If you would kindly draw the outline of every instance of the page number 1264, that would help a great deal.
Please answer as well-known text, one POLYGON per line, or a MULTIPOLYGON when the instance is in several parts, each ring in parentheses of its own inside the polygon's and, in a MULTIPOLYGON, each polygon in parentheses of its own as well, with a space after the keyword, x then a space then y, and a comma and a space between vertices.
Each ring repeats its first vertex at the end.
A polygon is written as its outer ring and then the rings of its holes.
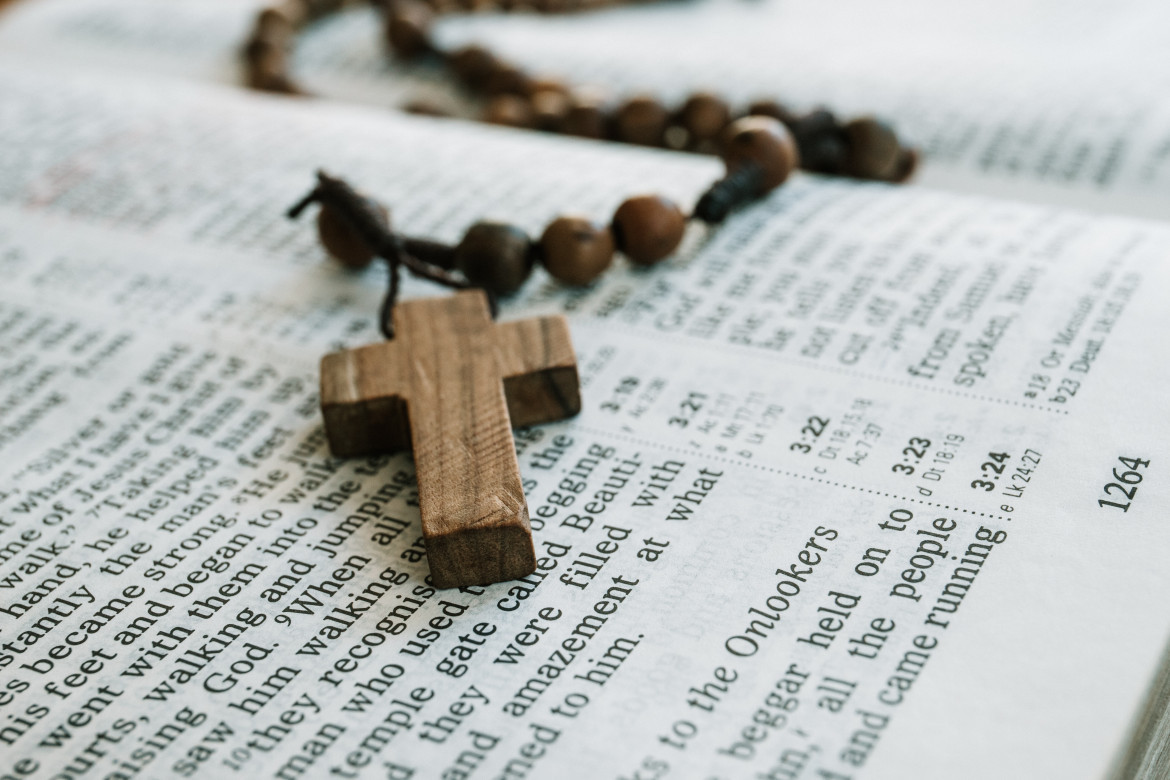
POLYGON ((1118 457, 1120 466, 1113 468, 1112 475, 1114 481, 1106 483, 1103 489, 1105 494, 1111 498, 1125 498, 1124 502, 1106 499, 1101 499, 1097 502, 1101 508, 1116 508, 1126 513, 1136 496, 1139 484, 1143 479, 1142 470, 1150 465, 1150 461, 1145 459, 1124 457, 1118 457))

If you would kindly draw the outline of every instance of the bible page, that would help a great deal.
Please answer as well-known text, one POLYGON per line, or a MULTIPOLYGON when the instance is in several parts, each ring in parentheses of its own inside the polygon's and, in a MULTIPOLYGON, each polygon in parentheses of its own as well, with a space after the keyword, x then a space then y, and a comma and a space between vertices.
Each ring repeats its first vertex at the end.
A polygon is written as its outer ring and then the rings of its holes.
MULTIPOLYGON (((453 242, 477 218, 508 219, 534 234, 556 214, 581 212, 603 221, 626 196, 650 189, 689 204, 721 170, 714 160, 526 134, 146 79, 122 80, 0 64, 0 410, 0 777, 736 778, 1101 777, 1120 755, 1166 642, 1167 465, 1166 362, 1158 358, 1170 231, 1162 225, 916 189, 798 177, 712 232, 693 229, 678 257, 648 271, 619 263, 593 288, 566 290, 539 271, 500 318, 565 312, 579 358, 585 407, 577 419, 515 432, 539 562, 536 573, 511 583, 440 591, 430 586, 409 454, 331 459, 316 403, 316 364, 325 351, 372 342, 384 278, 334 268, 316 245, 312 223, 283 217, 322 166, 386 202, 400 231, 453 242)), ((444 293, 412 280, 407 297, 444 293)))

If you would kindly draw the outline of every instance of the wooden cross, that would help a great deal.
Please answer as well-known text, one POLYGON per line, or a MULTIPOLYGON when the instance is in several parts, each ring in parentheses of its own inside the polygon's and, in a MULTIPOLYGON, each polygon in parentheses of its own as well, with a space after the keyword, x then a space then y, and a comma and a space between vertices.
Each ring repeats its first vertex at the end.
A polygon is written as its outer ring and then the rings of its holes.
POLYGON ((416 466, 422 527, 434 586, 441 588, 488 584, 523 577, 535 571, 535 554, 511 428, 554 421, 577 414, 581 407, 577 368, 565 318, 552 316, 499 324, 491 321, 486 295, 470 289, 448 297, 408 301, 393 309, 394 340, 326 355, 321 364, 321 403, 330 447, 335 456, 357 456, 412 449, 416 466))

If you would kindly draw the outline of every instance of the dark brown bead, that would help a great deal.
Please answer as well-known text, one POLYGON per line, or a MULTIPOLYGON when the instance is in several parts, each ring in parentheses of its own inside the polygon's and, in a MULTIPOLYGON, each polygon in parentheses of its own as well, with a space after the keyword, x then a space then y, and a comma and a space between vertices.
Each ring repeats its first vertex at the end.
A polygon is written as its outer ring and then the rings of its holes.
POLYGON ((856 177, 879 180, 892 178, 898 166, 901 149, 895 133, 887 125, 872 117, 862 117, 846 123, 843 129, 846 141, 847 151, 845 169, 848 174, 856 177))
POLYGON ((245 53, 248 86, 254 89, 279 93, 294 94, 298 91, 288 75, 288 57, 286 48, 267 39, 253 38, 246 44, 245 53))
POLYGON ((488 95, 511 94, 521 96, 527 96, 530 92, 531 81, 525 73, 517 67, 503 63, 498 63, 489 76, 484 86, 484 90, 488 95))
POLYGON ((405 113, 422 116, 439 117, 452 117, 456 113, 440 103, 423 98, 418 98, 405 103, 401 108, 405 113))
POLYGON ((801 164, 807 171, 831 175, 845 175, 848 152, 846 141, 842 133, 832 132, 810 137, 799 145, 801 164))
POLYGON ((560 129, 569 111, 570 105, 568 96, 562 91, 550 89, 535 91, 530 98, 533 114, 533 124, 537 129, 549 131, 556 131, 560 129))
POLYGON ((790 128, 797 122, 797 115, 782 104, 773 100, 757 100, 750 104, 748 110, 748 115, 763 116, 768 116, 780 121, 790 128))
POLYGON ((336 0, 302 0, 301 5, 304 10, 306 21, 314 21, 338 10, 340 3, 336 0))
POLYGON ((342 4, 340 0, 302 0, 301 4, 305 11, 307 21, 315 20, 323 17, 338 10, 342 4))
POLYGON ((457 77, 464 85, 473 90, 482 90, 497 67, 497 60, 490 52, 480 46, 467 46, 457 50, 450 55, 449 62, 457 77))
MULTIPOLYGON (((319 240, 329 254, 344 266, 354 270, 360 270, 368 266, 375 257, 373 250, 363 239, 346 217, 331 206, 323 204, 317 213, 317 224, 319 240)), ((383 205, 375 203, 376 210, 379 214, 384 228, 389 229, 389 214, 383 205)))
POLYGON ((528 89, 528 96, 532 96, 540 92, 554 92, 562 94, 567 100, 570 91, 567 85, 557 79, 542 77, 540 78, 530 78, 527 83, 528 89))
POLYGON ((816 109, 798 118, 791 130, 801 144, 807 139, 827 133, 837 133, 840 129, 839 124, 834 114, 824 109, 816 109))
POLYGON ((490 222, 479 222, 469 229, 455 250, 455 266, 472 283, 503 297, 519 290, 531 273, 533 265, 532 243, 524 231, 512 225, 490 222))
POLYGON ((724 134, 721 154, 729 174, 735 172, 750 162, 760 166, 763 176, 756 193, 761 195, 779 186, 800 163, 799 153, 791 132, 779 121, 768 117, 751 116, 737 120, 729 126, 724 134))
POLYGON ((628 198, 618 207, 613 219, 613 231, 617 246, 632 262, 641 265, 652 265, 664 259, 676 250, 684 235, 686 226, 686 217, 674 202, 657 195, 645 195, 628 198))
POLYGON ((718 138, 730 120, 730 110, 726 102, 713 94, 700 92, 693 95, 686 101, 679 113, 680 122, 690 135, 693 145, 718 138))
POLYGON ((548 225, 540 240, 542 262, 550 274, 556 279, 570 285, 586 285, 597 279, 612 263, 614 255, 614 242, 611 230, 586 218, 574 217, 560 217, 548 225))
POLYGON ((608 118, 603 104, 598 98, 575 96, 571 101, 560 131, 569 135, 595 139, 607 138, 608 118))
POLYGON ((909 180, 916 173, 920 160, 920 154, 915 148, 901 149, 898 163, 889 181, 897 183, 903 183, 909 180))
POLYGON ((431 51, 430 30, 433 19, 433 13, 427 4, 418 0, 395 0, 389 7, 386 30, 387 39, 396 55, 405 59, 411 59, 431 51))
POLYGON ((254 37, 277 42, 289 42, 295 32, 295 25, 292 19, 279 7, 266 7, 258 15, 254 31, 254 37))
POLYGON ((498 125, 521 128, 528 128, 533 126, 534 116, 531 104, 526 98, 511 94, 502 94, 491 98, 486 106, 483 118, 485 122, 498 125))
POLYGON ((656 99, 646 96, 638 96, 625 101, 614 114, 615 132, 619 141, 648 146, 663 146, 666 129, 670 120, 669 114, 664 106, 656 99))
POLYGON ((269 24, 274 24, 280 26, 288 26, 294 29, 302 27, 307 19, 307 8, 298 0, 280 0, 269 4, 261 10, 258 20, 259 27, 269 24))

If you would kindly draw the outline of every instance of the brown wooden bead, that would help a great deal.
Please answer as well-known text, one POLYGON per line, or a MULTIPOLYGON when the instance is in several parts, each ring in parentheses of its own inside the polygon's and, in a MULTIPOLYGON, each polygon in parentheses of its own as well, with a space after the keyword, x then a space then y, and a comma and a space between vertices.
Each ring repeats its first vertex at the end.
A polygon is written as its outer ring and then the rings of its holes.
POLYGON ((248 86, 254 89, 278 93, 294 94, 299 91, 288 76, 288 57, 286 47, 267 39, 252 38, 245 47, 248 86))
POLYGON ((726 102, 711 93, 700 92, 691 96, 680 110, 679 117, 681 123, 691 136, 692 143, 697 143, 718 138, 730 120, 730 110, 726 102))
POLYGON ((306 21, 312 21, 339 10, 342 4, 339 0, 301 0, 301 5, 305 9, 306 21))
POLYGON ((425 98, 418 98, 409 101, 401 106, 402 111, 406 113, 421 116, 438 117, 443 118, 455 116, 455 112, 449 108, 435 101, 429 100, 425 98))
POLYGON ((531 81, 527 75, 517 67, 504 63, 497 63, 484 85, 484 90, 488 95, 511 94, 521 96, 527 96, 530 92, 531 81))
POLYGON ((846 123, 843 129, 847 146, 845 170, 849 175, 871 179, 891 179, 896 172, 900 157, 901 148, 895 133, 887 125, 872 117, 862 117, 846 123))
POLYGON ((300 28, 307 20, 307 8, 298 0, 279 0, 270 4, 260 12, 259 25, 266 24, 265 18, 271 16, 276 16, 282 19, 275 24, 282 25, 286 23, 293 29, 300 28))
POLYGON ((801 164, 807 171, 831 175, 842 175, 846 173, 846 166, 848 154, 848 148, 843 134, 839 132, 828 132, 807 138, 799 144, 801 164))
POLYGON ((763 175, 756 194, 761 195, 780 185, 799 164, 800 158, 795 141, 790 131, 779 121, 769 117, 751 116, 737 120, 729 126, 724 134, 721 154, 729 174, 734 172, 750 162, 759 166, 763 175))
POLYGON ((617 246, 633 263, 640 265, 653 265, 673 253, 682 240, 686 228, 687 218, 673 201, 656 195, 643 195, 627 199, 618 207, 613 219, 613 231, 617 246))
POLYGON ((533 265, 532 242, 524 231, 512 225, 492 222, 478 222, 469 229, 455 250, 455 265, 471 283, 502 296, 511 294, 519 290, 531 273, 533 265))
POLYGON ((560 90, 552 89, 545 89, 534 92, 531 96, 530 101, 533 113, 533 124, 537 129, 549 131, 556 131, 561 128, 570 108, 569 96, 560 90))
POLYGON ((782 104, 773 100, 758 100, 752 102, 749 106, 748 111, 748 115, 762 116, 768 116, 780 121, 790 128, 797 122, 797 115, 782 104))
POLYGON ((436 16, 440 16, 445 14, 454 13, 463 10, 462 4, 455 0, 427 0, 436 16))
POLYGON ((511 94, 502 94, 491 98, 486 106, 483 118, 487 123, 510 127, 525 128, 533 127, 534 116, 531 104, 526 98, 511 94))
POLYGON ((395 53, 405 59, 411 59, 431 51, 430 30, 433 19, 433 13, 427 4, 418 0, 396 0, 390 5, 387 18, 386 37, 395 53))
POLYGON ((575 96, 572 100, 561 127, 561 132, 570 135, 595 139, 605 139, 608 134, 608 117, 601 100, 591 97, 575 96))
POLYGON ((473 90, 482 90, 486 85, 488 80, 497 68, 497 59, 488 51, 481 47, 472 45, 461 48, 450 55, 449 62, 456 75, 463 84, 473 90))
POLYGON ((272 41, 285 42, 290 41, 295 31, 295 25, 293 21, 280 7, 271 6, 265 8, 258 14, 254 32, 254 37, 272 41))
POLYGON ((898 164, 889 180, 895 183, 903 183, 909 180, 916 173, 921 157, 919 153, 916 149, 911 148, 907 149, 902 149, 899 156, 898 164))
MULTIPOLYGON (((368 266, 376 256, 373 251, 345 216, 327 204, 322 204, 317 216, 318 237, 322 245, 331 256, 346 267, 355 270, 360 270, 368 266)), ((385 228, 389 229, 389 212, 380 204, 374 203, 385 228)))
POLYGON ((558 79, 546 77, 530 77, 527 81, 528 90, 527 95, 531 97, 539 92, 557 92, 563 95, 567 98, 570 92, 569 87, 558 79))
POLYGON ((548 225, 540 240, 542 262, 550 274, 556 279, 570 285, 586 285, 597 279, 612 263, 614 255, 614 242, 611 230, 586 218, 574 217, 560 217, 548 225))
POLYGON ((815 146, 816 141, 826 136, 832 136, 844 143, 844 136, 836 117, 830 112, 824 109, 816 109, 798 118, 791 128, 798 145, 801 150, 815 146))
POLYGON ((664 142, 664 134, 670 120, 669 113, 661 103, 652 97, 638 96, 625 101, 614 114, 615 132, 619 141, 648 146, 662 146, 664 142))

